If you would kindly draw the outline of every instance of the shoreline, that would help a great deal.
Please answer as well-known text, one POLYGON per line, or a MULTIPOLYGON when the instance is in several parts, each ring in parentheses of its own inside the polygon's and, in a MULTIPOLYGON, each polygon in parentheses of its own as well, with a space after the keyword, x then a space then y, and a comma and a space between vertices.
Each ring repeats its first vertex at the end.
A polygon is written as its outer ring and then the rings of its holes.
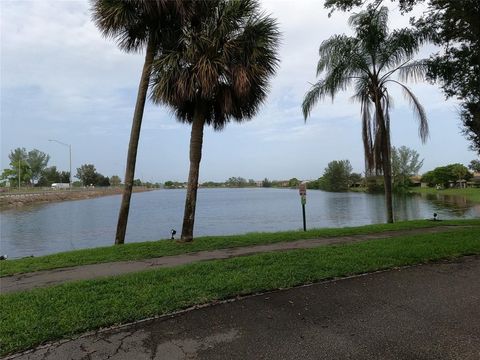
MULTIPOLYGON (((16 209, 31 205, 42 204, 56 202, 82 200, 106 196, 120 195, 123 191, 123 187, 109 187, 105 188, 84 189, 62 190, 47 190, 35 192, 9 193, 0 193, 0 211, 3 210, 16 209)), ((154 189, 143 187, 133 187, 133 193, 141 192, 152 191, 156 189, 154 189)))

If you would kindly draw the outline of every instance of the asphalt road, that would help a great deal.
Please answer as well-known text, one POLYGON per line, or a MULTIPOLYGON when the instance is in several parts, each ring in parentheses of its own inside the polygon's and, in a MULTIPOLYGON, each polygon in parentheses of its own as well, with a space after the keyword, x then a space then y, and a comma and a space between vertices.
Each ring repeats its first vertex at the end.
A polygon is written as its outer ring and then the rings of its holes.
POLYGON ((166 317, 108 330, 55 344, 15 357, 15 359, 199 359, 317 359, 430 359, 434 360, 451 359, 480 359, 480 256, 468 257, 453 263, 443 263, 411 267, 259 295, 166 317))

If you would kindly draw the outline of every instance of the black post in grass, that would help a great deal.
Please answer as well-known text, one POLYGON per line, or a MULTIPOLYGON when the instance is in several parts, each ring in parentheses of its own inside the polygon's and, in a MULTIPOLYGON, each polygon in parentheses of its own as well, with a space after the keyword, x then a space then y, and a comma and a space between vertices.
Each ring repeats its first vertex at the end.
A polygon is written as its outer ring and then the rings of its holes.
POLYGON ((303 230, 306 231, 306 213, 305 209, 306 201, 306 183, 301 183, 299 186, 299 192, 301 199, 302 208, 303 222, 303 230))

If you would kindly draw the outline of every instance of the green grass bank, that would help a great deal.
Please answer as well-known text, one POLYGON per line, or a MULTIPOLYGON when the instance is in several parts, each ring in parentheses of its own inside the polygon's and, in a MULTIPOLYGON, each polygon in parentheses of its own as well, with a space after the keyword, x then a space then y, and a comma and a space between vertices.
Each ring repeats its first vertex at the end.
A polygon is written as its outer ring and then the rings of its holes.
POLYGON ((356 227, 317 229, 305 231, 293 231, 269 233, 253 233, 242 235, 203 237, 196 238, 192 243, 179 243, 175 241, 167 240, 125 244, 120 246, 114 246, 93 248, 60 253, 45 256, 2 261, 0 263, 0 276, 6 276, 21 273, 99 263, 138 260, 157 257, 183 254, 202 251, 238 247, 326 237, 346 236, 377 233, 386 231, 422 228, 444 225, 480 225, 480 219, 474 220, 457 220, 436 222, 425 220, 408 221, 391 224, 381 224, 356 227))
POLYGON ((455 232, 406 236, 343 245, 318 247, 313 249, 268 253, 230 259, 196 263, 173 268, 153 270, 116 277, 78 282, 24 292, 0 295, 0 351, 2 355, 26 349, 50 340, 60 339, 87 331, 157 315, 164 314, 191 306, 241 295, 304 284, 322 280, 396 267, 454 258, 466 255, 480 254, 480 239, 478 227, 458 228, 455 232))

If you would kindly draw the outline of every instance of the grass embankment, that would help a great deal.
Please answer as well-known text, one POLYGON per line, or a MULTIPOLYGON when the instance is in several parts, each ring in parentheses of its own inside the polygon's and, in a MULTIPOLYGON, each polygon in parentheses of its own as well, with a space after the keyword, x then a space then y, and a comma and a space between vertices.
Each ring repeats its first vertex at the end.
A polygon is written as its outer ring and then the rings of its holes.
POLYGON ((434 188, 410 188, 410 192, 422 194, 446 195, 449 196, 460 196, 465 197, 468 201, 476 203, 480 203, 480 188, 476 188, 454 189, 442 189, 438 190, 434 188))
POLYGON ((301 231, 294 231, 270 233, 253 233, 242 235, 207 237, 196 238, 193 243, 179 243, 175 241, 165 240, 154 242, 132 243, 119 246, 113 246, 79 250, 32 258, 26 258, 15 260, 0 261, 0 276, 6 276, 14 274, 97 263, 138 260, 166 256, 209 250, 247 246, 325 237, 347 236, 382 232, 387 231, 430 227, 442 225, 480 225, 480 220, 468 220, 434 222, 426 220, 411 221, 392 224, 381 224, 358 227, 351 227, 336 229, 316 229, 305 232, 301 231))
POLYGON ((480 241, 478 227, 461 228, 454 232, 408 236, 335 246, 328 246, 311 249, 269 253, 223 260, 196 263, 174 268, 153 270, 116 277, 78 282, 24 292, 0 295, 0 353, 4 354, 29 348, 49 340, 59 339, 90 330, 171 312, 197 304, 201 304, 238 295, 294 286, 326 279, 390 268, 458 257, 463 255, 480 254, 480 241))
MULTIPOLYGON (((99 187, 95 188, 73 188, 72 190, 66 189, 59 189, 55 190, 51 189, 46 190, 37 188, 30 188, 7 192, 0 193, 0 210, 8 210, 6 209, 45 203, 56 202, 91 199, 105 196, 118 195, 122 193, 122 187, 99 187)), ((155 190, 144 187, 134 187, 132 192, 141 192, 155 190)))

